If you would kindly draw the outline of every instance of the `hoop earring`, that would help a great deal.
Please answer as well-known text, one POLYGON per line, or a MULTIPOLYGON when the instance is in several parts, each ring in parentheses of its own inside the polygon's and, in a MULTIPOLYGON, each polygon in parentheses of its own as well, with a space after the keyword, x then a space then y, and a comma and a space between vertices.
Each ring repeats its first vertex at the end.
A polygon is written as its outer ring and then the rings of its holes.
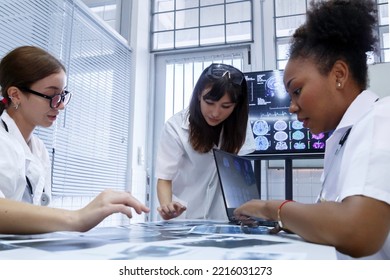
POLYGON ((16 109, 14 110, 18 110, 19 104, 15 104, 14 108, 16 109))

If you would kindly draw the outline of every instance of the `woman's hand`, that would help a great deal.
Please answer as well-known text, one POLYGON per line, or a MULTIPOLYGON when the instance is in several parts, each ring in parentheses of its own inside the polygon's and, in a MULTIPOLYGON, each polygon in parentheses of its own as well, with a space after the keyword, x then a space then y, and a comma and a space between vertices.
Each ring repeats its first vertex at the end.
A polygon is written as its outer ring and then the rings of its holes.
POLYGON ((108 216, 114 213, 122 213, 132 218, 132 207, 138 214, 150 212, 148 208, 127 192, 111 190, 106 190, 101 193, 86 206, 78 210, 72 210, 48 207, 21 202, 8 199, 0 198, 0 233, 11 234, 31 234, 44 233, 58 231, 76 231, 83 232, 89 230, 97 225, 108 216))
POLYGON ((119 191, 111 190, 106 190, 101 193, 85 207, 77 211, 77 223, 76 221, 77 228, 74 230, 81 231, 86 231, 94 227, 98 224, 104 219, 108 216, 115 213, 120 213, 124 214, 130 218, 132 217, 132 212, 131 207, 135 210, 137 214, 147 213, 151 210, 144 205, 135 198, 128 192, 119 191))
POLYGON ((235 209, 234 213, 235 219, 241 221, 245 222, 250 217, 262 218, 267 219, 271 219, 273 218, 267 215, 266 214, 266 201, 264 201, 257 199, 253 199, 243 204, 237 208, 235 209))
POLYGON ((165 205, 161 205, 161 206, 156 209, 164 220, 168 220, 180 216, 187 208, 183 205, 178 202, 173 201, 173 202, 170 203, 165 205))

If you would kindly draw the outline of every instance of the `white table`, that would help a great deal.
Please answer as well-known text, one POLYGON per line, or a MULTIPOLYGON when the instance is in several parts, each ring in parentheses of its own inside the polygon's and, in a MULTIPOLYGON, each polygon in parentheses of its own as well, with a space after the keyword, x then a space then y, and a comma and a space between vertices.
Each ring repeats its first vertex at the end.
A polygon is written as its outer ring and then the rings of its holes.
POLYGON ((71 260, 78 259, 103 260, 113 259, 122 260, 178 259, 183 260, 195 259, 199 260, 206 259, 248 259, 255 260, 260 259, 264 260, 277 259, 297 259, 332 260, 336 259, 336 252, 334 247, 309 243, 304 241, 296 235, 281 233, 277 235, 265 234, 254 234, 232 233, 231 230, 239 230, 239 227, 211 222, 203 221, 172 221, 170 222, 162 222, 133 224, 127 227, 98 227, 86 233, 68 232, 57 232, 48 234, 32 235, 0 235, 0 259, 24 260, 28 259, 43 260, 50 259, 71 260), (211 231, 217 228, 226 232, 227 228, 231 233, 216 233, 211 231))

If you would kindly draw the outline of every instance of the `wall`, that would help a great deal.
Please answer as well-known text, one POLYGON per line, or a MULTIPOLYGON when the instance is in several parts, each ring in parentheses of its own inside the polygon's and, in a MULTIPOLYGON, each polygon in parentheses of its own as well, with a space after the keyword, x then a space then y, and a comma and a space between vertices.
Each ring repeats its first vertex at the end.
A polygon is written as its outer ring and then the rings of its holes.
POLYGON ((369 65, 369 81, 370 85, 369 88, 380 96, 383 97, 389 95, 390 95, 389 84, 389 80, 388 82, 390 70, 390 63, 383 63, 379 64, 369 65))
MULTIPOLYGON (((144 203, 149 190, 147 179, 146 160, 146 149, 148 134, 149 119, 153 115, 150 111, 150 66, 149 41, 150 1, 132 1, 131 28, 129 36, 130 36, 131 48, 133 49, 134 67, 133 79, 135 96, 134 101, 134 125, 132 138, 132 167, 130 180, 131 182, 131 188, 133 195, 144 203)), ((144 221, 144 215, 133 215, 133 221, 144 221)))

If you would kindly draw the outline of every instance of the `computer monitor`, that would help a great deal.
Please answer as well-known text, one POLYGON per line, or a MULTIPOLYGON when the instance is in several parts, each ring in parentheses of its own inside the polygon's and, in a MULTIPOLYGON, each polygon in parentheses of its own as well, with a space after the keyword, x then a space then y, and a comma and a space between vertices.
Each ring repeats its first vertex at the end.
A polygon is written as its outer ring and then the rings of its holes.
POLYGON ((249 119, 252 131, 255 139, 256 147, 255 154, 264 155, 293 155, 300 156, 310 154, 323 154, 325 150, 325 141, 330 136, 327 132, 316 135, 312 134, 307 128, 304 128, 302 122, 298 121, 296 115, 289 112, 290 98, 284 87, 282 70, 272 70, 270 71, 264 71, 245 73, 246 80, 248 85, 249 113, 249 119))

